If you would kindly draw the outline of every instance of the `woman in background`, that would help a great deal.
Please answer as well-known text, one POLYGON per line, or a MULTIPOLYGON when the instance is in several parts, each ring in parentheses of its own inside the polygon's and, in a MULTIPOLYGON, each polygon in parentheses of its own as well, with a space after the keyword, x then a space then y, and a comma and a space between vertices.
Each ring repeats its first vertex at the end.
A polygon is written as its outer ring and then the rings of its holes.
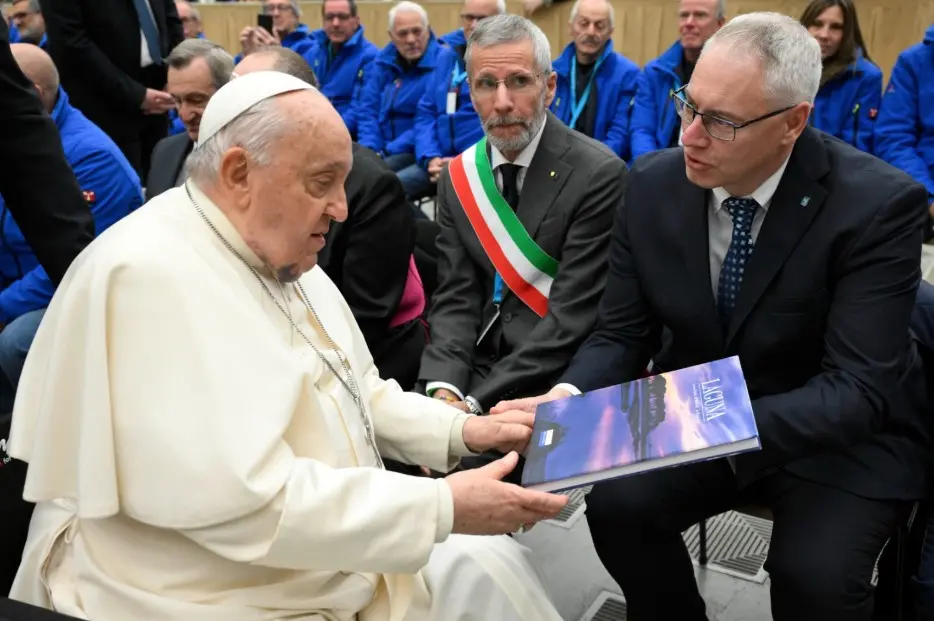
POLYGON ((823 61, 823 73, 811 120, 813 126, 867 152, 872 152, 873 124, 881 104, 882 90, 882 72, 870 59, 861 33, 853 0, 812 0, 799 19, 820 44, 823 61))

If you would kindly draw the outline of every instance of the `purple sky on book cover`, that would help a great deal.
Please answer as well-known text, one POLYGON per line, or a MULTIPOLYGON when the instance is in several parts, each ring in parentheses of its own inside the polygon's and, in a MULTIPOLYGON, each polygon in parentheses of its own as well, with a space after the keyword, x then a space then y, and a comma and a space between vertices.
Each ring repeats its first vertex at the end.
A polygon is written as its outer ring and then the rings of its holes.
MULTIPOLYGON (((706 448, 715 445, 747 439, 756 435, 755 423, 738 359, 732 358, 667 373, 639 382, 639 387, 629 390, 616 386, 594 391, 582 396, 552 403, 540 408, 537 417, 542 429, 552 428, 551 450, 546 452, 544 464, 533 464, 533 471, 544 465, 545 473, 537 472, 536 480, 543 474, 546 480, 560 479, 588 472, 596 472, 639 461, 706 448)), ((543 443, 542 434, 537 432, 532 442, 543 443)))

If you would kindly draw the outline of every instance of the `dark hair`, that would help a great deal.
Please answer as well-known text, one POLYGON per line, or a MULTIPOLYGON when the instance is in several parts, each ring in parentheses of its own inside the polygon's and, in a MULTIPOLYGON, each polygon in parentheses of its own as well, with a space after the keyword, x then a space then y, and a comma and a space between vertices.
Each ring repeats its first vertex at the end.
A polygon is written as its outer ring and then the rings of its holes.
POLYGON ((822 86, 846 70, 857 58, 860 51, 867 60, 871 59, 860 29, 856 9, 852 0, 812 0, 801 15, 800 22, 806 27, 812 26, 823 12, 829 8, 836 6, 840 8, 843 15, 843 34, 839 48, 833 56, 823 60, 823 70, 820 84, 822 86))
MULTIPOLYGON (((345 0, 349 3, 350 13, 351 17, 358 17, 358 10, 356 0, 345 0)), ((325 13, 325 6, 328 0, 322 0, 322 6, 321 10, 323 16, 325 13)))
POLYGON ((320 84, 316 75, 304 57, 293 50, 283 46, 263 46, 253 53, 273 56, 275 61, 272 70, 287 74, 302 80, 320 90, 320 84))

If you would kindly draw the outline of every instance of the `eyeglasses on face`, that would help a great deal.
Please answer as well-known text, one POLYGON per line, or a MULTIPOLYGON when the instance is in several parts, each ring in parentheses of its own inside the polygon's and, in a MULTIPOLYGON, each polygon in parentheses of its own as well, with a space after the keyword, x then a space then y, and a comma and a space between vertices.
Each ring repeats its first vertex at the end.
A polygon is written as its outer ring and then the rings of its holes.
POLYGON ((736 131, 751 125, 778 115, 795 107, 794 105, 784 107, 748 121, 742 123, 738 123, 710 114, 699 112, 694 105, 685 99, 684 92, 688 85, 684 85, 671 93, 675 106, 676 111, 685 127, 691 125, 697 115, 701 117, 704 128, 711 137, 723 141, 734 141, 736 137, 736 131))
POLYGON ((537 84, 537 79, 548 72, 542 72, 534 74, 524 73, 514 73, 503 79, 497 79, 491 76, 481 75, 473 79, 469 85, 474 95, 479 97, 492 96, 498 89, 500 84, 504 84, 508 92, 517 94, 526 93, 533 91, 537 84))

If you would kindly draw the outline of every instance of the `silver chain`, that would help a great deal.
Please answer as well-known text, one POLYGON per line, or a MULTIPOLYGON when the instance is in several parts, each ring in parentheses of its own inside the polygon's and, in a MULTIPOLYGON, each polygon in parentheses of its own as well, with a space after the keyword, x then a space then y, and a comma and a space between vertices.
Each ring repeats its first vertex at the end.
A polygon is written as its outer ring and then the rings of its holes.
MULTIPOLYGON (((351 396, 358 410, 366 432, 366 440, 373 452, 379 468, 385 467, 376 445, 372 424, 366 410, 361 391, 346 360, 337 347, 310 301, 300 282, 295 283, 304 304, 312 314, 323 332, 331 350, 340 362, 346 378, 336 370, 329 360, 299 327, 288 310, 278 300, 260 275, 239 252, 238 253, 210 220, 192 195, 186 182, 185 189, 191 202, 203 220, 232 254, 241 260, 254 276, 266 293, 272 300, 289 322, 292 327, 312 349, 338 380, 351 396)), ((282 284, 276 279, 281 291, 282 284)))

